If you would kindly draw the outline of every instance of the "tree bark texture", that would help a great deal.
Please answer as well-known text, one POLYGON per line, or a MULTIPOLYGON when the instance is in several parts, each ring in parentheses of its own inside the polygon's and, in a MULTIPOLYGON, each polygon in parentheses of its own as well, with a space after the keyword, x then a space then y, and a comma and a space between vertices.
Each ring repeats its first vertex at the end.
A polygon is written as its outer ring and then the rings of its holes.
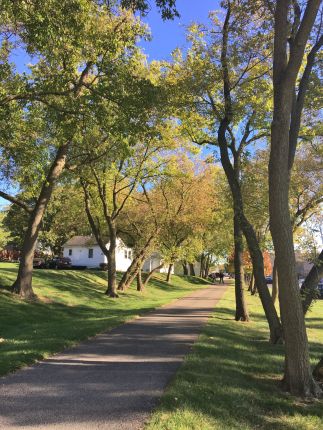
POLYGON ((189 263, 190 276, 195 276, 195 272, 194 265, 193 263, 189 263))
POLYGON ((242 232, 237 217, 234 217, 234 243, 235 247, 234 254, 235 281, 235 298, 236 302, 235 321, 249 321, 249 317, 244 295, 244 281, 243 258, 243 241, 242 232))
POLYGON ((38 198, 34 208, 31 212, 21 251, 21 256, 17 278, 12 287, 12 291, 27 299, 31 299, 35 297, 32 287, 33 262, 35 249, 42 221, 48 204, 52 195, 54 189, 55 183, 61 174, 65 166, 68 147, 68 142, 58 148, 55 159, 50 168, 42 187, 38 198))
POLYGON ((200 267, 200 277, 204 277, 204 271, 205 257, 204 253, 201 254, 200 267))
POLYGON ((142 292, 144 289, 144 285, 142 279, 142 271, 141 267, 140 267, 137 274, 137 291, 142 292))
POLYGON ((274 92, 274 109, 271 130, 271 146, 269 168, 269 198, 270 228, 275 250, 280 288, 279 293, 280 308, 285 344, 285 372, 283 382, 284 388, 292 394, 303 397, 318 396, 320 391, 312 376, 309 359, 308 342, 296 270, 292 226, 289 208, 289 183, 291 163, 290 156, 292 149, 289 142, 291 118, 295 94, 295 84, 302 62, 306 45, 320 2, 316 0, 307 2, 306 9, 294 40, 290 41, 290 54, 287 56, 287 48, 289 33, 288 18, 290 2, 286 0, 279 0, 276 5, 275 18, 274 58, 273 72, 274 92))
POLYGON ((131 284, 137 275, 140 266, 142 262, 143 256, 141 255, 137 255, 132 262, 128 269, 124 273, 118 285, 117 290, 121 291, 125 291, 126 289, 130 287, 131 284))
POLYGON ((210 255, 208 254, 205 259, 205 265, 204 274, 203 278, 206 279, 207 279, 209 274, 210 260, 210 255))
POLYGON ((250 292, 252 292, 254 285, 254 273, 252 269, 252 272, 248 288, 249 293, 250 292))
POLYGON ((170 263, 168 269, 166 280, 166 282, 170 282, 172 272, 173 264, 174 263, 170 263))
POLYGON ((143 285, 144 289, 148 284, 151 278, 154 274, 156 272, 161 269, 164 265, 165 264, 159 264, 161 265, 157 266, 148 273, 144 281, 143 285))
POLYGON ((252 226, 244 214, 243 203, 241 189, 229 157, 225 135, 228 124, 228 119, 223 119, 218 131, 218 139, 221 157, 221 162, 225 172, 232 194, 234 205, 234 212, 239 221, 241 228, 246 239, 253 266, 255 281, 270 329, 270 341, 275 344, 281 341, 282 337, 282 330, 279 318, 271 297, 266 281, 264 271, 264 265, 262 252, 259 245, 256 234, 252 226))
POLYGON ((276 260, 275 258, 273 266, 272 285, 272 299, 274 304, 275 304, 278 297, 279 290, 278 275, 276 260))
POLYGON ((120 281, 118 286, 118 290, 125 291, 131 284, 135 278, 137 274, 139 268, 144 262, 147 257, 150 247, 156 235, 157 234, 152 234, 148 239, 144 245, 140 250, 135 256, 126 272, 125 271, 120 281))
MULTIPOLYGON (((282 334, 281 324, 271 298, 265 278, 263 257, 254 229, 244 214, 242 194, 239 178, 239 168, 242 146, 242 140, 237 150, 234 141, 231 142, 232 154, 234 157, 234 165, 231 164, 231 160, 229 154, 229 146, 226 135, 233 116, 231 93, 232 86, 230 81, 228 56, 228 41, 230 29, 231 5, 229 1, 227 4, 227 11, 223 26, 222 34, 221 62, 223 85, 224 109, 224 115, 219 124, 217 135, 217 141, 220 149, 221 161, 224 170, 229 184, 233 199, 234 207, 234 214, 238 219, 239 223, 247 242, 253 266, 255 279, 261 300, 269 326, 270 332, 270 339, 272 343, 276 343, 281 340, 282 334)), ((217 115, 217 108, 211 100, 215 115, 217 115)))
POLYGON ((188 266, 186 261, 185 260, 182 264, 183 268, 183 275, 186 276, 188 275, 188 266))
POLYGON ((116 255, 117 237, 117 233, 115 224, 111 219, 109 222, 109 240, 108 259, 107 257, 108 263, 108 286, 105 294, 109 296, 114 298, 118 297, 116 289, 117 288, 116 281, 116 255))
POLYGON ((258 293, 257 285, 255 280, 254 278, 253 287, 251 293, 251 295, 257 295, 258 293))

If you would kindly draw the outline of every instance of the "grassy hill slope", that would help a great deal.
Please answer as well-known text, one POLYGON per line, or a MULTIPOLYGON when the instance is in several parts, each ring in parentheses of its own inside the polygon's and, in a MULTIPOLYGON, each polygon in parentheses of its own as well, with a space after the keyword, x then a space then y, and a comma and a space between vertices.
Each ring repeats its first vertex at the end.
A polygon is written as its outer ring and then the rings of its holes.
POLYGON ((121 293, 119 299, 111 299, 104 295, 106 287, 106 274, 100 271, 48 270, 35 270, 33 282, 34 289, 39 298, 39 302, 31 303, 22 300, 9 293, 8 288, 16 277, 17 265, 10 263, 0 263, 0 376, 25 365, 48 356, 91 336, 116 326, 143 313, 160 306, 184 295, 195 289, 207 286, 207 282, 199 278, 173 276, 170 284, 165 283, 165 274, 159 274, 157 278, 151 280, 149 285, 143 293, 136 292, 134 285, 125 293, 121 293))

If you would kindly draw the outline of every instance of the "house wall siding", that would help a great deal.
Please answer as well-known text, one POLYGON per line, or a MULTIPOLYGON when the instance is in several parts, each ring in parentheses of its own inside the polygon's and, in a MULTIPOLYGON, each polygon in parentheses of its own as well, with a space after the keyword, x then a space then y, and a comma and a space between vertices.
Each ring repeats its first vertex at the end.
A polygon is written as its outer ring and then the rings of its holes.
MULTIPOLYGON (((107 258, 103 253, 98 245, 86 246, 78 246, 74 245, 70 246, 66 245, 68 246, 64 246, 63 252, 63 256, 70 258, 73 266, 85 266, 88 268, 98 268, 103 263, 107 264, 107 258), (93 258, 89 258, 89 249, 93 249, 93 258), (72 250, 72 255, 69 255, 69 250, 72 250)), ((130 265, 132 260, 132 254, 129 259, 129 253, 131 253, 131 249, 127 247, 119 240, 117 241, 116 258, 116 265, 117 271, 126 271, 130 265), (125 255, 125 251, 127 251, 127 258, 125 255)), ((106 247, 110 246, 107 243, 106 247)))
POLYGON ((78 246, 74 246, 64 247, 63 256, 71 259, 72 265, 77 266, 86 266, 90 268, 99 267, 101 263, 106 263, 106 258, 98 245, 94 245, 89 247, 78 246), (89 249, 93 249, 93 258, 88 257, 89 253, 89 249), (69 255, 70 248, 72 251, 72 255, 69 255))
MULTIPOLYGON (((160 265, 162 261, 162 259, 159 253, 154 253, 146 260, 145 261, 142 270, 145 272, 149 272, 160 265)), ((157 272, 162 273, 167 273, 169 265, 164 265, 163 267, 158 270, 157 271, 157 272)), ((171 272, 172 273, 174 273, 174 265, 171 272)))

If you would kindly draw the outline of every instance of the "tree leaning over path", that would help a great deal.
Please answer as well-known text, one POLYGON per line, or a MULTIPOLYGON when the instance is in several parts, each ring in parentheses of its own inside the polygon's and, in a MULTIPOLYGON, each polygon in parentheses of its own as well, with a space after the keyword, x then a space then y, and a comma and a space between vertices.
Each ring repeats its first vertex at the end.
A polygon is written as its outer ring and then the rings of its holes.
POLYGON ((316 54, 323 41, 323 37, 319 33, 308 54, 303 74, 299 76, 304 58, 306 46, 311 40, 311 35, 320 4, 320 0, 310 0, 305 3, 303 11, 297 1, 277 0, 274 15, 274 44, 273 67, 274 102, 273 117, 271 129, 271 147, 269 167, 269 181, 270 227, 275 249, 280 287, 279 299, 285 340, 285 362, 284 387, 293 394, 304 397, 312 396, 316 397, 320 395, 320 390, 312 377, 309 360, 308 342, 302 306, 297 279, 291 219, 289 209, 289 193, 290 173, 294 160, 305 97, 316 54))

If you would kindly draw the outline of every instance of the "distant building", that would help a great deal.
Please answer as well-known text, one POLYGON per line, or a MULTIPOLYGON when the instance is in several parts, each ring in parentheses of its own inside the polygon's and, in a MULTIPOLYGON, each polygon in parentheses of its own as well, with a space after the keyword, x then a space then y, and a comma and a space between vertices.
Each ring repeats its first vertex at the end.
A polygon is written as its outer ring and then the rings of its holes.
MULTIPOLYGON (((146 259, 142 268, 143 272, 149 272, 159 266, 163 263, 163 260, 161 256, 158 252, 153 252, 148 259, 146 259)), ((167 273, 169 265, 164 265, 164 266, 157 270, 157 272, 162 273, 167 273)), ((172 272, 170 273, 174 273, 174 267, 173 265, 172 272)))
MULTIPOLYGON (((307 275, 311 269, 313 265, 313 263, 309 262, 303 254, 296 250, 295 255, 296 265, 296 269, 297 275, 299 279, 304 279, 307 275)), ((274 254, 271 254, 270 257, 272 262, 272 266, 274 263, 274 258, 275 258, 274 254)))
POLYGON ((296 266, 297 275, 299 279, 301 279, 305 278, 311 269, 313 265, 313 263, 309 262, 301 253, 297 252, 295 252, 296 266))
MULTIPOLYGON (((96 240, 93 236, 74 236, 63 245, 63 256, 70 258, 73 266, 85 266, 88 268, 96 268, 100 267, 100 264, 107 264, 107 260, 96 240)), ((126 271, 130 265, 132 260, 132 249, 126 246, 122 240, 118 237, 117 241, 116 256, 116 267, 117 271, 126 271)), ((109 248, 109 243, 107 243, 105 248, 109 248)))

